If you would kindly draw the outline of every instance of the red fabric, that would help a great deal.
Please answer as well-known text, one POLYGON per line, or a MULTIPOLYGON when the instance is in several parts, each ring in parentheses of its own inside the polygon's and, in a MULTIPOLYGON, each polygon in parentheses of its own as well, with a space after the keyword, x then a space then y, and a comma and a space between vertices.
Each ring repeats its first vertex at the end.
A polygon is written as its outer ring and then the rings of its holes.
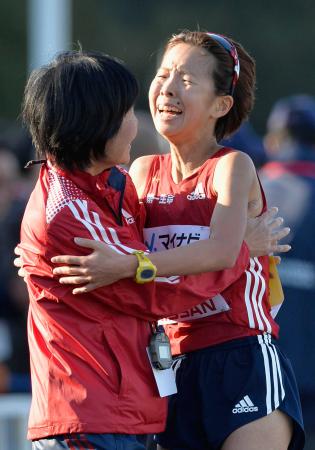
MULTIPOLYGON (((183 353, 238 338, 269 332, 278 337, 278 326, 271 317, 268 296, 269 264, 268 257, 253 258, 245 269, 235 273, 234 279, 230 278, 229 286, 224 290, 219 290, 230 310, 222 312, 219 305, 216 309, 211 302, 194 307, 170 317, 164 322, 171 341, 173 354, 183 353), (214 314, 208 315, 212 307, 214 314)), ((186 245, 190 238, 195 238, 198 234, 198 227, 209 227, 212 215, 217 199, 212 186, 214 171, 220 157, 234 150, 225 148, 219 151, 211 158, 206 161, 195 173, 178 184, 174 183, 171 174, 171 158, 170 154, 155 157, 152 162, 142 200, 146 208, 147 216, 144 233, 147 238, 147 244, 152 243, 156 236, 163 237, 162 244, 169 247, 182 245, 186 245), (165 203, 164 198, 174 199, 165 203)), ((262 191, 265 211, 266 207, 265 197, 262 191)), ((198 288, 204 289, 205 285, 198 288)))
MULTIPOLYGON (((87 254, 89 250, 74 245, 74 237, 90 238, 107 242, 117 251, 126 254, 136 249, 146 249, 140 241, 137 223, 141 223, 141 208, 129 176, 125 174, 127 180, 123 208, 128 214, 121 226, 116 223, 112 210, 117 195, 107 184, 109 172, 93 177, 85 173, 70 174, 44 165, 41 170, 38 181, 27 206, 22 224, 20 246, 23 252, 23 259, 30 299, 28 331, 31 361, 32 387, 32 401, 29 423, 29 439, 36 439, 58 434, 83 432, 94 433, 155 433, 163 430, 166 416, 166 399, 159 398, 146 353, 150 332, 148 321, 176 313, 208 298, 209 292, 214 295, 229 283, 226 274, 201 275, 193 277, 175 278, 176 284, 171 283, 172 279, 161 279, 141 286, 128 279, 83 295, 72 296, 73 286, 61 285, 52 273, 51 257, 61 254, 87 254)), ((244 268, 248 260, 248 251, 245 246, 239 258, 239 266, 244 268)))

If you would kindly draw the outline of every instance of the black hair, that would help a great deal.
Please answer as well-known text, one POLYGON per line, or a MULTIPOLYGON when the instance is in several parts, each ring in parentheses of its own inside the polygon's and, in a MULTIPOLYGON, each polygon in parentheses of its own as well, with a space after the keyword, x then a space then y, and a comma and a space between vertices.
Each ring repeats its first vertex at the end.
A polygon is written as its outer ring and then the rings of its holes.
POLYGON ((51 63, 32 72, 26 85, 22 113, 22 117, 31 134, 38 156, 51 159, 60 167, 70 170, 77 168, 83 170, 88 167, 93 159, 98 159, 105 156, 106 143, 118 132, 125 114, 133 107, 138 94, 138 84, 133 74, 119 60, 99 52, 85 52, 80 50, 60 53, 51 63))

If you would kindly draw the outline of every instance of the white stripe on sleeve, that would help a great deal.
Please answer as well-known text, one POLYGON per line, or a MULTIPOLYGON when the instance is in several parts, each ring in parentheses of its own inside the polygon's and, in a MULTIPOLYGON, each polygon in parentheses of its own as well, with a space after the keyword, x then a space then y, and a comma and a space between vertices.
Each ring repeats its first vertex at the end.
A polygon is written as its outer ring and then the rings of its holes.
MULTIPOLYGON (((115 251, 120 254, 132 253, 137 250, 133 248, 126 246, 120 242, 119 238, 115 229, 110 227, 107 228, 114 242, 111 242, 107 233, 100 220, 99 214, 95 212, 92 212, 94 222, 91 218, 88 209, 87 201, 78 199, 77 200, 68 202, 68 205, 75 218, 83 224, 89 232, 94 240, 101 241, 97 231, 99 232, 104 242, 111 247, 111 249, 115 251), (79 214, 82 213, 83 217, 79 214), (73 203, 75 202, 77 206, 73 203)), ((159 282, 170 284, 178 284, 180 281, 180 276, 172 276, 168 277, 156 277, 154 281, 159 282)))
POLYGON ((99 241, 100 241, 100 239, 95 230, 93 226, 85 219, 81 217, 80 216, 78 211, 75 205, 74 206, 74 202, 70 201, 68 204, 69 207, 75 218, 80 222, 87 228, 91 235, 94 240, 99 241))

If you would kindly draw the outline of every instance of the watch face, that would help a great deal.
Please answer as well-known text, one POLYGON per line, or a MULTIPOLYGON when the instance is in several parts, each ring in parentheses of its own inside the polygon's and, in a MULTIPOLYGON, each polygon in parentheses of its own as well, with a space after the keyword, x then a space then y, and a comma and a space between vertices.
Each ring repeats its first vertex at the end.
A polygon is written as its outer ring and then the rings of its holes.
POLYGON ((145 279, 149 279, 153 277, 154 275, 154 271, 151 269, 145 269, 141 271, 141 278, 145 279))

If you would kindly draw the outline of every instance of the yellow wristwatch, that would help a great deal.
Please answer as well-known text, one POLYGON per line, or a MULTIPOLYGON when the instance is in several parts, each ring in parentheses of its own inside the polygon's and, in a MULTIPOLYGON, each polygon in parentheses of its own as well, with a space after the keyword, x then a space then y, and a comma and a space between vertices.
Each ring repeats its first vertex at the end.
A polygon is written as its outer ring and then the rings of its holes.
POLYGON ((142 284, 153 281, 156 277, 157 269, 156 267, 144 253, 143 251, 134 251, 133 254, 137 257, 138 261, 138 266, 135 277, 135 281, 140 284, 142 284))

